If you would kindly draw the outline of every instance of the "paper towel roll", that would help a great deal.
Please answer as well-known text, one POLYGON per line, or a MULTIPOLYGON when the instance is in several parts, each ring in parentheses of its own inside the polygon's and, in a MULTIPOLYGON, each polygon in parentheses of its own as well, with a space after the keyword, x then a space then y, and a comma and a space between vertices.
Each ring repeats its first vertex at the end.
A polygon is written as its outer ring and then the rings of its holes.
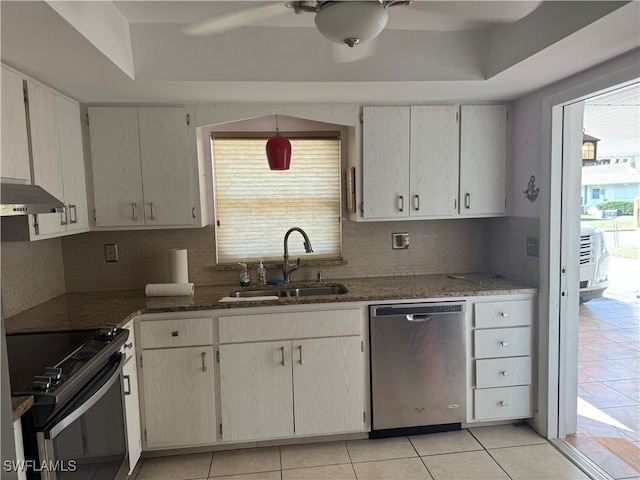
POLYGON ((185 284, 189 282, 188 275, 188 264, 187 249, 171 249, 171 283, 181 284, 185 284))
POLYGON ((150 297, 159 296, 192 296, 194 293, 194 283, 164 283, 162 284, 147 284, 145 288, 145 294, 150 297))

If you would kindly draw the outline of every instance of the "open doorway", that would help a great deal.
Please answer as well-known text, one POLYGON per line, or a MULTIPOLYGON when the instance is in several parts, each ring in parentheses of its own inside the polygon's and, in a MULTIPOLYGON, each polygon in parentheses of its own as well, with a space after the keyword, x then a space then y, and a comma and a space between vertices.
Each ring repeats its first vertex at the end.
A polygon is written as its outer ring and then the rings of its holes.
POLYGON ((640 200, 640 84, 635 84, 584 101, 581 197, 580 260, 580 292, 577 375, 577 415, 574 434, 567 435, 566 440, 604 473, 614 479, 637 478, 640 474, 640 323, 640 262, 639 257, 640 237, 638 204, 640 200))

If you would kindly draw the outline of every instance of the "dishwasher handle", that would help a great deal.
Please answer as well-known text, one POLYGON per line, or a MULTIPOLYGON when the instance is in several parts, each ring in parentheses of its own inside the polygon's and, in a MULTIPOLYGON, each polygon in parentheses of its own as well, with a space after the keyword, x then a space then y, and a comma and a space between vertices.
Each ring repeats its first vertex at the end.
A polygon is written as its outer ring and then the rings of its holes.
POLYGON ((411 322, 424 322, 429 321, 432 319, 432 315, 428 315, 428 314, 424 315, 416 314, 406 314, 406 319, 411 322))

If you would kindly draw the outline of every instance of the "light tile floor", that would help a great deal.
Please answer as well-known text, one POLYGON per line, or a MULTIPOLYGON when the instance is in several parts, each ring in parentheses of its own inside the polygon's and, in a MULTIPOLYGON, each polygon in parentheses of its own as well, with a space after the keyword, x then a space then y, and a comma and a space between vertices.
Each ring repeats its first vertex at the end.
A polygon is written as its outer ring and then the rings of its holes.
POLYGON ((604 297, 592 300, 580 306, 579 319, 578 402, 578 427, 576 436, 567 437, 568 441, 615 479, 640 478, 640 302, 636 299, 624 300, 604 297))
POLYGON ((307 479, 354 480, 451 480, 588 479, 588 477, 545 440, 525 425, 504 425, 500 426, 479 427, 453 432, 385 439, 341 441, 243 449, 144 459, 136 480, 221 480, 226 479, 249 480, 303 480, 307 479))

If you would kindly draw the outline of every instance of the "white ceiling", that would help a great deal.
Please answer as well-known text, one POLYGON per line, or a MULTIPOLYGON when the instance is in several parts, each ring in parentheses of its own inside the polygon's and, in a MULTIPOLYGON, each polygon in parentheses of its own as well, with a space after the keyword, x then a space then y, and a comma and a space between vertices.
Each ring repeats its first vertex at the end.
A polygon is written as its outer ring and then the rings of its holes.
MULTIPOLYGON (((312 12, 296 14, 280 2, 212 1, 1 1, 1 61, 84 103, 283 102, 308 103, 356 103, 510 100, 640 46, 640 2, 584 1, 414 1, 412 5, 391 7, 389 23, 375 43, 375 53, 361 60, 344 63, 336 61, 336 48, 315 29, 312 12), (267 3, 280 4, 283 13, 220 33, 199 37, 184 34, 186 27, 200 21, 267 3)), ((340 55, 364 52, 365 43, 352 49, 343 46, 340 55)))

